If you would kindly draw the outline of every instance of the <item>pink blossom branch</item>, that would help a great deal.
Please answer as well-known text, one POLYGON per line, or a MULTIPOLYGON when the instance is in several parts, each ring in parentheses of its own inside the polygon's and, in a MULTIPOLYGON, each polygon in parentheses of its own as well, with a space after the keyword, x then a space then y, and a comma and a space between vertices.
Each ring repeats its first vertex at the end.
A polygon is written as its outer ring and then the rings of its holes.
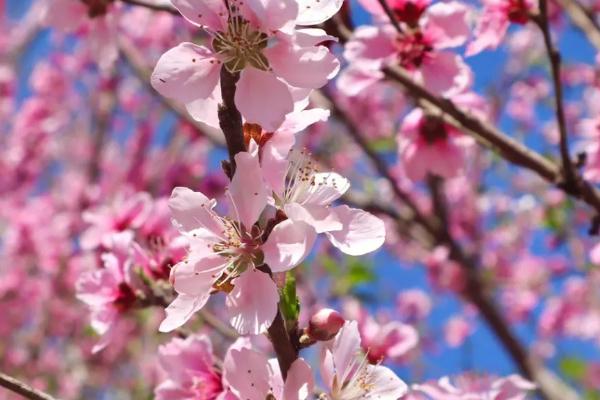
MULTIPOLYGON (((555 376, 542 365, 532 360, 526 349, 509 327, 509 323, 495 305, 488 294, 479 274, 476 257, 466 254, 449 232, 445 221, 448 217, 441 185, 439 179, 433 178, 429 181, 432 188, 432 198, 435 210, 436 221, 432 221, 423 215, 413 201, 404 201, 411 198, 398 186, 396 181, 390 173, 389 168, 383 159, 374 151, 370 147, 368 143, 348 117, 336 104, 333 98, 328 97, 329 105, 333 115, 344 124, 346 130, 372 162, 378 172, 387 179, 398 199, 410 208, 413 213, 412 223, 420 225, 431 239, 420 243, 426 248, 442 245, 448 248, 450 252, 449 257, 464 269, 467 282, 462 295, 478 309, 484 319, 511 357, 523 375, 539 384, 539 391, 542 398, 552 400, 569 400, 578 398, 572 389, 555 376)), ((390 216, 398 218, 399 214, 394 213, 390 216)), ((403 221, 400 226, 405 226, 407 222, 403 221)))
POLYGON ((46 393, 33 388, 25 383, 18 380, 17 379, 7 375, 0 372, 0 386, 5 388, 15 393, 20 395, 24 398, 32 400, 57 400, 50 395, 46 393))
POLYGON ((542 32, 545 45, 548 55, 554 89, 555 107, 556 116, 560 137, 559 146, 562 163, 562 168, 564 175, 564 183, 568 191, 576 191, 578 183, 578 176, 571 160, 569 152, 567 131, 563 100, 563 94, 561 78, 561 58, 560 53, 552 41, 548 16, 548 5, 547 0, 540 0, 539 6, 540 10, 539 14, 533 17, 534 22, 536 23, 542 32))
MULTIPOLYGON (((231 179, 235 171, 235 155, 240 152, 246 151, 246 146, 244 142, 242 119, 241 115, 235 104, 235 98, 236 84, 239 78, 239 74, 233 74, 229 72, 222 66, 220 79, 221 85, 222 102, 219 106, 218 113, 219 123, 224 134, 230 159, 228 165, 224 164, 226 172, 231 179)), ((292 342, 291 338, 279 308, 274 320, 268 330, 269 338, 272 344, 277 357, 282 376, 285 380, 289 369, 294 361, 298 358, 298 346, 292 342)), ((269 272, 268 265, 262 266, 269 272)))

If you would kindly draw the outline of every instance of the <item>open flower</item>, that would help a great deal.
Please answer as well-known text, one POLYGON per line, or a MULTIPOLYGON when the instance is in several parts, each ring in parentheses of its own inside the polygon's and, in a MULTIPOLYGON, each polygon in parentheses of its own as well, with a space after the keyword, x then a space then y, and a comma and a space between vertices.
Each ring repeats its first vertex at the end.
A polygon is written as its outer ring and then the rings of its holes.
POLYGON ((104 268, 82 274, 76 284, 77 298, 87 304, 90 308, 92 313, 91 320, 91 326, 101 337, 100 342, 94 346, 93 353, 101 350, 111 341, 113 332, 117 331, 116 326, 119 322, 120 315, 130 309, 135 305, 137 298, 135 291, 133 265, 131 256, 132 250, 132 235, 130 231, 112 234, 109 246, 110 252, 103 253, 102 257, 104 268))
POLYGON ((220 72, 222 67, 231 73, 240 73, 235 96, 235 104, 247 122, 260 124, 266 130, 272 132, 282 124, 286 115, 294 110, 293 88, 312 89, 323 87, 339 70, 339 62, 322 42, 333 39, 319 29, 296 29, 296 25, 320 23, 337 13, 342 2, 338 0, 325 0, 316 2, 308 1, 298 2, 294 0, 241 1, 235 0, 229 2, 218 0, 209 2, 186 0, 172 0, 173 4, 189 22, 204 29, 212 39, 210 47, 202 46, 191 43, 183 43, 163 54, 157 64, 151 79, 153 87, 163 95, 180 101, 186 105, 188 112, 196 119, 218 128, 217 105, 221 101, 220 84, 220 72), (268 93, 257 101, 257 93, 268 93))
POLYGON ((223 375, 231 390, 238 398, 248 400, 304 400, 312 398, 314 382, 310 366, 301 358, 295 360, 288 371, 284 382, 276 359, 268 359, 263 353, 253 350, 247 340, 242 338, 231 346, 225 358, 223 375))
POLYGON ((321 373, 324 383, 329 390, 329 397, 334 400, 385 399, 400 399, 407 391, 407 385, 388 368, 380 365, 373 365, 369 364, 367 356, 360 354, 361 348, 361 341, 356 321, 351 321, 346 323, 334 339, 326 344, 321 351, 321 373))
POLYGON ((218 400, 234 399, 230 392, 225 389, 220 371, 216 370, 211 340, 206 335, 192 335, 184 339, 174 338, 169 342, 159 347, 158 352, 160 366, 167 378, 155 388, 155 399, 160 400, 176 400, 185 399, 218 400))
MULTIPOLYGON (((171 280, 178 296, 166 310, 167 316, 160 326, 160 331, 170 331, 184 324, 194 313, 205 305, 212 292, 217 291, 227 292, 226 306, 230 314, 230 322, 240 334, 257 334, 265 332, 276 316, 279 297, 277 287, 269 275, 256 268, 263 264, 262 229, 256 224, 267 203, 267 192, 257 157, 242 151, 235 156, 237 168, 228 191, 235 217, 221 217, 213 209, 217 201, 208 198, 201 193, 180 187, 174 189, 169 204, 175 222, 182 234, 188 238, 190 246, 188 258, 174 266, 171 273, 171 280)), ((271 248, 281 247, 308 254, 303 242, 291 233, 281 231, 279 235, 271 235, 265 245, 271 248)))
POLYGON ((536 4, 536 0, 483 0, 484 6, 474 33, 474 39, 468 46, 466 52, 466 56, 471 56, 479 53, 487 49, 495 49, 501 44, 505 37, 511 23, 522 25, 526 24, 530 20, 530 16, 535 12, 536 4))
MULTIPOLYGON (((388 65, 397 63, 411 73, 413 77, 434 93, 450 97, 465 90, 472 83, 472 72, 460 56, 446 49, 460 46, 466 42, 470 32, 467 22, 467 7, 455 1, 436 3, 426 8, 426 2, 416 1, 397 1, 392 4, 392 11, 403 16, 404 30, 400 33, 389 23, 378 26, 365 26, 357 28, 345 47, 344 56, 350 63, 350 68, 345 70, 340 80, 345 85, 338 85, 339 89, 349 95, 348 90, 352 91, 352 84, 364 87, 383 78, 383 73, 379 70, 388 65)), ((375 0, 362 0, 363 6, 380 18, 388 18, 382 16, 383 10, 375 0)))
POLYGON ((491 376, 470 374, 465 374, 452 379, 445 377, 436 382, 422 384, 413 386, 414 391, 423 393, 433 400, 468 400, 472 399, 501 400, 522 400, 526 399, 528 391, 534 390, 536 386, 530 382, 517 375, 513 375, 503 378, 499 378, 491 376))
MULTIPOLYGON (((349 181, 335 172, 320 173, 308 155, 303 152, 292 151, 288 155, 285 169, 279 169, 279 177, 272 174, 270 183, 273 191, 273 201, 276 207, 284 212, 288 219, 274 227, 272 235, 278 236, 285 232, 294 231, 298 237, 305 237, 307 242, 313 243, 318 233, 324 233, 333 245, 346 254, 357 256, 376 251, 385 241, 385 227, 381 220, 370 213, 344 205, 332 206, 350 187, 349 181)), ((289 268, 289 264, 297 262, 284 247, 265 246, 265 260, 274 271, 289 268)), ((267 160, 263 159, 263 169, 272 169, 267 160)))

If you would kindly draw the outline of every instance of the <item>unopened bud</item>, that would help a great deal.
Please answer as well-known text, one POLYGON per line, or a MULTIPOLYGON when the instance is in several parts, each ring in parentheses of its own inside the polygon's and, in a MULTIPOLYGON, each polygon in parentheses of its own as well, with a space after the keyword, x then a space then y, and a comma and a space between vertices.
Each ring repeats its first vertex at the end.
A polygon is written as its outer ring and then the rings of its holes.
POLYGON ((326 341, 332 339, 346 322, 339 312, 334 310, 325 308, 320 310, 311 317, 306 333, 311 339, 318 341, 326 341))

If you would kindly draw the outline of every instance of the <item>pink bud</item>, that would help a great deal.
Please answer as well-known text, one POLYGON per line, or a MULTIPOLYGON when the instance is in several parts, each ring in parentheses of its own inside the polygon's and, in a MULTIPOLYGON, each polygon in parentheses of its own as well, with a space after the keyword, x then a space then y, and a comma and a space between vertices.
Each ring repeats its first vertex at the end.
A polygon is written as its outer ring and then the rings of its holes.
POLYGON ((332 339, 346 322, 339 312, 325 307, 313 315, 310 320, 308 328, 306 332, 311 339, 319 341, 324 341, 332 339))

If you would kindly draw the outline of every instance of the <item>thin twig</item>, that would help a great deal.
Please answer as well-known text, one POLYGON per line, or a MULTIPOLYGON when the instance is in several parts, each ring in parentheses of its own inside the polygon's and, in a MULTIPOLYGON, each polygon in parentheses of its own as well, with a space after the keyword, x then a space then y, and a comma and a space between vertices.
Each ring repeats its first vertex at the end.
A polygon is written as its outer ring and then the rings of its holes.
POLYGON ((58 400, 50 395, 46 393, 39 390, 35 389, 23 382, 17 379, 7 375, 0 372, 0 386, 1 386, 27 399, 34 400, 58 400))
POLYGON ((383 9, 390 20, 391 23, 398 32, 402 34, 403 32, 402 28, 400 25, 393 12, 390 8, 387 2, 387 0, 378 0, 379 3, 383 9))
POLYGON ((592 15, 576 0, 557 0, 557 2, 566 12, 574 23, 586 36, 592 45, 598 50, 600 50, 600 27, 592 15))
POLYGON ((563 94, 561 78, 561 57, 558 50, 552 41, 548 17, 548 7, 547 0, 540 0, 539 5, 540 12, 533 19, 542 32, 546 49, 548 54, 554 90, 555 106, 556 117, 560 135, 559 146, 562 163, 562 171, 564 175, 564 184, 567 188, 567 190, 576 191, 577 179, 577 174, 574 168, 569 152, 567 131, 563 100, 563 94))
POLYGON ((162 11, 170 13, 174 15, 181 15, 178 10, 173 7, 168 3, 160 4, 150 2, 142 0, 120 0, 124 3, 136 6, 140 6, 156 11, 162 11))

